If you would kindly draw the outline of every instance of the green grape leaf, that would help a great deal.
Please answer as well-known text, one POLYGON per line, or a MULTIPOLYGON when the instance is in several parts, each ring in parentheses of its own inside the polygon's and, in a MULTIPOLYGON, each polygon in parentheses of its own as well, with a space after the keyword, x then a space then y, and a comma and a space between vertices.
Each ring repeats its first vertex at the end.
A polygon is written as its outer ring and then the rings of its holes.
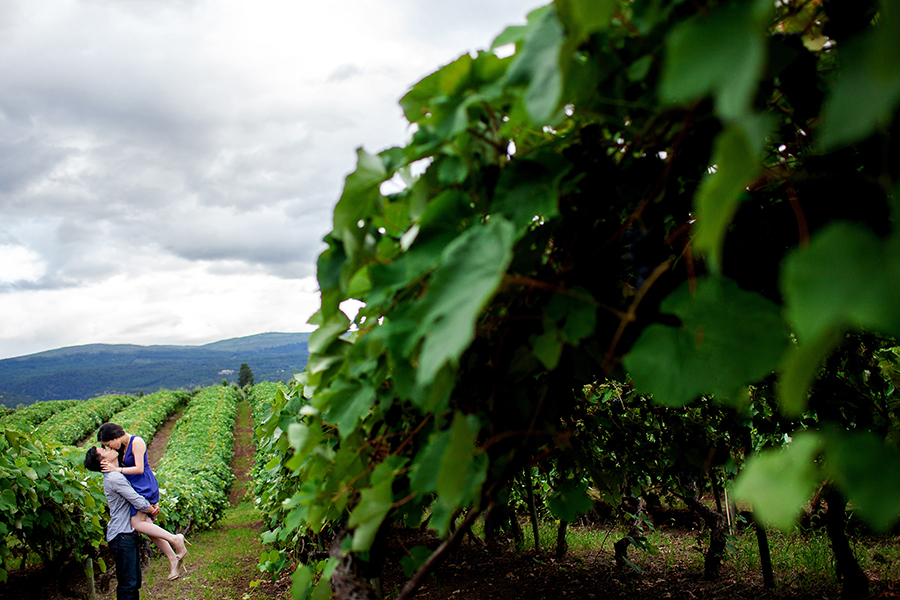
POLYGON ((319 580, 310 596, 311 600, 329 600, 334 596, 330 579, 333 572, 340 561, 336 558, 331 558, 317 564, 317 569, 322 568, 319 580), (322 566, 323 562, 325 563, 323 568, 322 566))
POLYGON ((449 140, 465 130, 469 123, 468 107, 493 98, 501 89, 488 85, 502 77, 508 63, 489 52, 479 52, 475 58, 465 53, 456 60, 418 82, 400 101, 406 117, 411 122, 429 126, 427 131, 423 128, 414 136, 413 143, 418 139, 423 148, 433 149, 441 140, 449 140))
POLYGON ((514 161, 502 170, 496 189, 493 206, 500 213, 514 223, 522 235, 537 217, 548 220, 558 216, 559 190, 559 182, 572 166, 556 154, 546 154, 538 160, 528 159, 514 161))
POLYGON ((596 305, 587 291, 576 287, 572 292, 567 294, 557 293, 552 297, 545 310, 544 331, 540 336, 532 336, 532 353, 549 370, 555 369, 560 359, 563 347, 567 343, 577 347, 578 343, 592 334, 596 324, 596 305))
POLYGON ((745 468, 738 476, 732 488, 735 499, 752 503, 754 513, 758 521, 772 525, 781 530, 788 530, 794 525, 803 505, 809 498, 821 480, 815 462, 815 457, 822 448, 822 440, 817 433, 803 432, 798 434, 786 448, 768 450, 749 459, 745 468))
POLYGON ((491 50, 507 44, 514 44, 518 45, 522 44, 538 25, 542 20, 546 12, 553 9, 552 5, 548 5, 537 8, 528 13, 526 25, 516 25, 507 27, 492 43, 491 50))
POLYGON ((551 497, 549 501, 549 507, 551 512, 559 519, 566 522, 574 522, 580 514, 585 514, 593 508, 593 501, 587 493, 587 484, 583 483, 569 482, 564 482, 551 497))
POLYGON ((843 330, 833 330, 825 333, 815 340, 799 344, 786 353, 780 368, 780 375, 777 385, 777 394, 780 406, 785 415, 797 417, 807 408, 808 391, 814 380, 818 371, 828 354, 841 340, 843 336, 843 330))
POLYGON ((827 432, 824 468, 825 474, 834 480, 852 506, 854 511, 876 532, 885 532, 900 519, 900 454, 895 447, 888 446, 869 432, 844 432, 834 431, 827 432))
POLYGON ((329 246, 325 251, 321 253, 317 261, 317 274, 322 298, 321 309, 309 319, 309 324, 320 325, 323 320, 339 311, 339 304, 345 299, 340 289, 341 277, 344 265, 348 258, 344 250, 344 245, 335 235, 329 234, 323 239, 329 246))
POLYGON ((666 41, 667 52, 660 87, 660 96, 665 103, 681 104, 700 99, 711 94, 715 97, 716 113, 724 119, 729 120, 748 114, 758 82, 763 73, 766 57, 766 34, 772 3, 758 2, 730 2, 715 8, 706 15, 693 18, 675 27, 668 35, 666 41))
POLYGON ((348 527, 354 529, 352 548, 355 552, 367 551, 371 546, 382 522, 390 510, 393 502, 392 489, 392 478, 386 478, 377 484, 365 489, 360 492, 360 500, 350 514, 348 521, 348 527))
POLYGON ((627 71, 628 80, 634 82, 643 81, 647 76, 653 63, 653 56, 649 54, 631 63, 627 71))
MULTIPOLYGON (((892 70, 885 68, 885 62, 880 53, 867 48, 875 40, 867 38, 857 45, 851 44, 841 50, 841 64, 838 74, 829 91, 821 117, 822 121, 818 143, 823 150, 829 150, 865 139, 878 128, 888 124, 900 99, 900 70, 894 66, 892 70)), ((886 40, 886 36, 880 36, 877 45, 883 47, 893 47, 892 55, 897 53, 898 39, 886 40)))
POLYGON ((302 600, 308 597, 312 590, 314 573, 312 568, 307 565, 298 565, 291 577, 292 581, 291 594, 293 599, 302 600))
MULTIPOLYGON (((429 243, 432 236, 451 234, 455 238, 464 228, 464 224, 474 219, 474 213, 470 205, 472 201, 470 197, 455 190, 447 190, 430 199, 419 220, 421 231, 410 251, 414 250, 423 243, 423 238, 434 249, 435 245, 429 243)), ((448 240, 442 244, 446 245, 451 240, 448 240)))
POLYGON ((428 523, 429 527, 441 536, 445 535, 449 529, 451 521, 453 518, 456 507, 448 504, 439 498, 431 507, 431 516, 428 523))
POLYGON ((370 480, 373 486, 387 480, 392 480, 397 474, 408 462, 408 458, 402 456, 390 455, 377 465, 370 476, 370 480))
MULTIPOLYGON (((334 210, 333 224, 335 232, 358 229, 358 222, 374 215, 380 206, 382 199, 380 188, 381 184, 390 177, 380 157, 366 153, 362 148, 357 148, 357 155, 358 160, 356 170, 347 176, 342 194, 334 210)), ((344 234, 339 235, 344 239, 344 234)))
POLYGON ((402 557, 401 563, 404 573, 407 578, 411 578, 419 568, 431 556, 432 552, 429 548, 419 545, 413 547, 408 550, 408 555, 402 557))
POLYGON ((555 7, 551 6, 540 14, 540 19, 532 29, 528 31, 524 44, 514 57, 514 61, 507 72, 507 83, 514 85, 522 83, 527 85, 524 98, 527 112, 534 123, 540 125, 550 122, 557 112, 563 87, 563 81, 559 65, 561 52, 565 39, 562 25, 559 20, 555 7))
POLYGON ((587 290, 577 287, 572 289, 570 293, 558 293, 553 296, 547 306, 545 313, 547 319, 552 321, 559 327, 566 342, 576 345, 582 340, 593 334, 596 324, 596 314, 597 308, 596 303, 587 290))
POLYGON ((869 52, 868 61, 873 74, 878 79, 889 79, 900 75, 900 8, 896 3, 889 0, 882 0, 879 4, 880 18, 872 42, 868 48, 869 52))
POLYGON ((310 374, 315 374, 326 370, 344 361, 346 357, 345 355, 351 346, 350 342, 340 339, 336 339, 331 345, 327 354, 322 353, 310 355, 307 365, 307 369, 310 374))
POLYGON ((741 388, 762 378, 774 370, 787 345, 788 339, 778 306, 758 294, 742 290, 731 280, 724 278, 705 278, 697 281, 697 289, 692 295, 686 282, 661 303, 660 312, 676 315, 681 321, 680 328, 656 324, 647 326, 624 359, 624 366, 631 375, 636 389, 653 395, 654 399, 667 405, 680 406, 704 394, 713 394, 724 399, 736 398, 741 388))
POLYGON ((464 494, 470 467, 476 450, 475 439, 476 431, 471 427, 468 419, 460 413, 455 413, 449 433, 449 439, 444 454, 441 459, 437 482, 437 491, 442 500, 452 506, 460 506, 465 500, 464 494))
POLYGON ((430 493, 437 490, 440 465, 450 439, 448 431, 439 434, 421 451, 417 455, 411 469, 410 482, 410 488, 414 491, 424 494, 430 493))
POLYGON ((771 128, 767 119, 761 115, 730 123, 715 141, 712 161, 717 171, 705 174, 694 199, 694 207, 697 220, 696 235, 693 242, 697 250, 706 254, 715 270, 721 269, 722 246, 727 228, 738 207, 739 201, 744 194, 747 186, 762 169, 760 159, 767 134, 771 128))
POLYGON ((427 122, 440 131, 441 138, 449 138, 465 128, 467 121, 465 110, 459 110, 465 99, 465 91, 471 75, 474 60, 469 54, 464 54, 456 60, 418 82, 400 101, 406 117, 410 122, 427 122))
POLYGON ((350 298, 362 298, 371 290, 372 286, 368 266, 363 266, 355 271, 346 284, 346 295, 350 298))
POLYGON ((296 462, 295 468, 311 453, 323 438, 321 429, 318 425, 311 427, 305 423, 300 423, 294 422, 289 425, 287 431, 288 438, 290 445, 294 450, 294 455, 291 460, 296 462))
POLYGON ((494 294, 511 260, 514 237, 514 225, 499 216, 484 226, 477 226, 465 232, 445 249, 441 262, 432 276, 427 294, 422 298, 419 308, 422 312, 420 335, 426 336, 420 354, 417 381, 423 385, 431 382, 446 363, 455 364, 474 338, 475 323, 482 308, 494 294))
POLYGON ((321 325, 310 336, 307 345, 308 352, 311 354, 324 352, 332 342, 345 333, 349 327, 350 321, 343 312, 338 311, 321 325))
POLYGON ((376 397, 375 390, 369 384, 356 384, 337 390, 330 396, 328 416, 330 421, 336 425, 342 437, 349 435, 356 427, 357 422, 368 413, 376 397))
POLYGON ((444 156, 437 165, 438 175, 439 182, 445 185, 453 185, 461 183, 465 180, 468 174, 468 168, 464 160, 456 156, 444 156))
POLYGON ((543 334, 535 337, 532 343, 532 353, 547 369, 552 371, 557 367, 562 351, 564 342, 562 334, 558 329, 552 327, 545 330, 543 334))
MULTIPOLYGON (((457 509, 469 503, 477 501, 483 484, 487 476, 488 458, 486 453, 478 453, 468 462, 467 471, 459 480, 463 480, 463 484, 459 489, 459 494, 454 498, 444 495, 438 495, 436 502, 431 506, 431 518, 428 526, 442 536, 446 535, 457 509)), ((442 470, 445 466, 449 468, 451 466, 442 464, 442 470)), ((447 481, 443 482, 449 485, 447 481)))
POLYGON ((782 269, 781 288, 785 298, 786 314, 800 343, 818 339, 830 332, 848 327, 874 330, 893 335, 900 335, 900 308, 896 301, 900 294, 900 255, 892 241, 881 240, 863 226, 847 222, 836 222, 814 236, 807 248, 795 250, 785 258, 782 269))
POLYGON ((557 0, 554 4, 557 9, 560 18, 570 38, 579 43, 584 41, 593 33, 607 29, 610 23, 611 18, 618 8, 618 2, 614 0, 557 0))
POLYGON ((17 509, 16 502, 16 494, 11 488, 5 488, 0 495, 0 510, 13 512, 17 509))
POLYGON ((293 532, 301 526, 309 510, 309 505, 304 505, 295 508, 288 514, 284 521, 284 526, 283 531, 285 535, 293 532))

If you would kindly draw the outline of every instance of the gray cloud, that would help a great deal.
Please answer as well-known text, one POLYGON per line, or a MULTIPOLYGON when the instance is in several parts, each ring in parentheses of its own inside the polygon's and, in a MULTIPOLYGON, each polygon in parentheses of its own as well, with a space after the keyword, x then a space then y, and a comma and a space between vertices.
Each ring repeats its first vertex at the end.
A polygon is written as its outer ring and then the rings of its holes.
POLYGON ((362 70, 357 64, 347 63, 337 67, 329 76, 327 80, 330 82, 339 82, 347 80, 362 74, 362 70))

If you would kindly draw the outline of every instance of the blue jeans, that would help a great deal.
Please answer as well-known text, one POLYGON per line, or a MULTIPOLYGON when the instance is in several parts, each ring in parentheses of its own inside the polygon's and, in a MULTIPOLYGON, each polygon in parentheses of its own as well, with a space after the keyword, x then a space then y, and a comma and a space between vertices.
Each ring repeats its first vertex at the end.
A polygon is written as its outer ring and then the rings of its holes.
POLYGON ((140 558, 140 535, 136 532, 130 533, 120 533, 108 544, 114 556, 116 566, 117 584, 116 600, 139 600, 142 581, 140 558))

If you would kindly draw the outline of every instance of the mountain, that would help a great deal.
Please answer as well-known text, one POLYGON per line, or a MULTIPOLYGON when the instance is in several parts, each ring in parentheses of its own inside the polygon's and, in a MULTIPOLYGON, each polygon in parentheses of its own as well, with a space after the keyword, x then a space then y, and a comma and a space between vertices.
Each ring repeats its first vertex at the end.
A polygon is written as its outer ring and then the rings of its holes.
POLYGON ((95 344, 62 348, 25 356, 0 360, 0 404, 10 407, 39 400, 64 399, 84 399, 111 393, 133 394, 141 391, 151 393, 160 389, 191 389, 221 383, 223 379, 236 383, 241 363, 247 363, 254 375, 255 381, 285 381, 304 368, 308 359, 307 344, 310 333, 265 333, 251 336, 229 339, 198 346, 158 345, 152 346, 95 344))

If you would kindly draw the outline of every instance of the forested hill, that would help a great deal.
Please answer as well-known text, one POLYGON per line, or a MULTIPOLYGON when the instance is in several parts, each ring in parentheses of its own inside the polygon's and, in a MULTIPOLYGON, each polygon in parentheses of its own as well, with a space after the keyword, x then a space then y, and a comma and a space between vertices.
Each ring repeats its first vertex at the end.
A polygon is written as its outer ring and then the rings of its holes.
POLYGON ((306 366, 308 333, 265 333, 246 337, 230 339, 199 346, 153 346, 96 344, 63 348, 25 356, 0 360, 0 404, 12 407, 38 400, 65 399, 84 399, 107 393, 151 393, 160 389, 190 389, 219 383, 224 379, 236 383, 241 363, 248 363, 256 382, 287 380, 306 366))

